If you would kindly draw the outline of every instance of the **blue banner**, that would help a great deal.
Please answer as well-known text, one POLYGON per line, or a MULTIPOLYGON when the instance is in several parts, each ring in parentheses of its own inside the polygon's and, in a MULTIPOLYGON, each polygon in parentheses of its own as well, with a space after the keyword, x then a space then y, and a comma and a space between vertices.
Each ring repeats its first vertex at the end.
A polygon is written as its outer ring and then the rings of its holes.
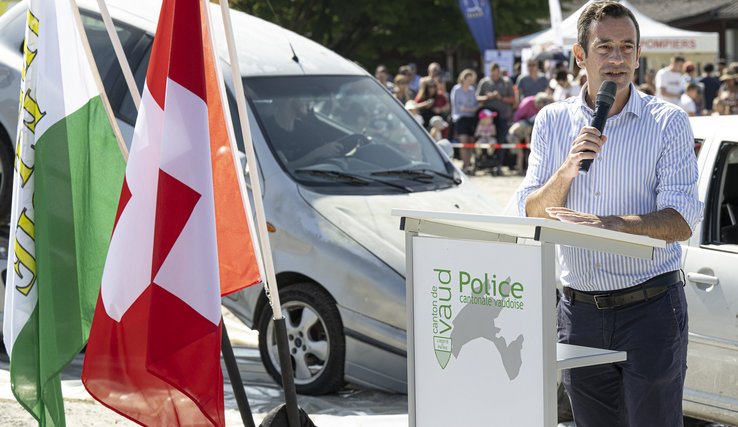
POLYGON ((488 0, 459 0, 459 6, 462 14, 477 45, 482 53, 489 49, 496 49, 496 42, 493 21, 492 10, 488 0))

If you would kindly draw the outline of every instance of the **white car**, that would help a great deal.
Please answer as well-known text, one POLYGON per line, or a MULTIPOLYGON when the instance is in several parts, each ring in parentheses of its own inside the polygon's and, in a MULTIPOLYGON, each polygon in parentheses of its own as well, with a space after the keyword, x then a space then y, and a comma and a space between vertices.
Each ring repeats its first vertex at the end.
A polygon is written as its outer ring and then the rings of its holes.
POLYGON ((689 241, 683 243, 683 268, 686 278, 685 290, 688 303, 689 329, 688 366, 684 398, 684 414, 702 419, 738 425, 738 116, 710 116, 690 119, 697 144, 701 145, 698 158, 700 200, 705 203, 704 218, 689 241))
MULTIPOLYGON (((406 392, 406 343, 404 234, 399 228, 399 220, 390 215, 392 208, 404 208, 493 213, 500 209, 475 189, 389 91, 358 65, 307 39, 268 22, 234 10, 232 18, 244 86, 249 99, 249 121, 260 170, 276 274, 288 329, 294 336, 291 341, 298 393, 321 394, 337 391, 345 381, 396 392, 406 392), (293 144, 323 143, 341 141, 345 149, 334 157, 295 167, 289 158, 293 144), (285 141, 275 123, 275 114, 285 105, 300 105, 302 120, 312 128, 285 141)), ((0 134, 15 135, 26 5, 23 1, 0 18, 0 134)), ((94 0, 81 0, 82 17, 103 82, 124 137, 130 142, 136 114, 94 0)), ((139 87, 143 85, 160 7, 156 0, 106 0, 139 87)), ((279 374, 270 308, 260 285, 224 298, 224 304, 250 327, 259 330, 259 346, 265 368, 276 380, 279 374)), ((219 8, 211 4, 211 13, 232 116, 236 117, 219 8)), ((240 138, 240 128, 235 120, 236 133, 240 138)))

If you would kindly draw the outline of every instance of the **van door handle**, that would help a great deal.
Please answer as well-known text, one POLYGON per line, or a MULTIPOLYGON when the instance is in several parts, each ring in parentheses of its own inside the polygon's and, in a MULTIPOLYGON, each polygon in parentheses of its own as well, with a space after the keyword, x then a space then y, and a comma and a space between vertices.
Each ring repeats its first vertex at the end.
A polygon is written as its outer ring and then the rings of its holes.
POLYGON ((718 277, 713 276, 694 272, 688 272, 687 275, 687 279, 691 282, 698 283, 702 283, 712 285, 718 285, 719 281, 718 277))

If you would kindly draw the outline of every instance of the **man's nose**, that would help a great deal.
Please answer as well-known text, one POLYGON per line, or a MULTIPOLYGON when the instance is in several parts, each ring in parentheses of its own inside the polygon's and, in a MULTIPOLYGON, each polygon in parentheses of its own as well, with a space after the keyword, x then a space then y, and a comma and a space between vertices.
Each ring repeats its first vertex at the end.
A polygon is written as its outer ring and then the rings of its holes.
POLYGON ((624 61, 625 55, 622 51, 620 47, 613 47, 608 57, 609 62, 616 63, 621 63, 624 61))

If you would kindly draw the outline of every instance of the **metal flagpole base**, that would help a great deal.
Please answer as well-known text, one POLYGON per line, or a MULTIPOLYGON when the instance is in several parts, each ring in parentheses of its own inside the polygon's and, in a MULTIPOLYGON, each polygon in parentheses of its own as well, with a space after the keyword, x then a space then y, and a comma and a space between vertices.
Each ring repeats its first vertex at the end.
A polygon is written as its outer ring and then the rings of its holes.
POLYGON ((238 366, 228 335, 225 324, 221 317, 222 335, 221 348, 223 357, 233 391, 235 399, 237 403, 244 427, 255 427, 253 416, 243 384, 238 366))
POLYGON ((282 382, 283 387, 288 418, 289 427, 300 427, 300 422, 299 413, 296 395, 296 390, 294 382, 293 370, 287 337, 285 318, 275 319, 274 322, 280 362, 282 382))

